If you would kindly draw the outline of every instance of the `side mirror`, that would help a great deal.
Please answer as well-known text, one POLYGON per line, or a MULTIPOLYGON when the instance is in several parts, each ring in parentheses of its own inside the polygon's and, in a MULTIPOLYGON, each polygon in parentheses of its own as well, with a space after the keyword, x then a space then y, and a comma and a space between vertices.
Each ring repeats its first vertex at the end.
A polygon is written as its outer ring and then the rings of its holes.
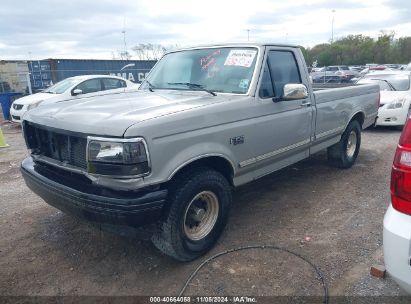
POLYGON ((283 92, 282 100, 295 100, 304 99, 308 98, 308 92, 307 87, 303 84, 285 84, 283 90, 284 94, 283 92))
POLYGON ((72 96, 74 96, 82 94, 84 92, 80 89, 74 89, 72 92, 72 96))

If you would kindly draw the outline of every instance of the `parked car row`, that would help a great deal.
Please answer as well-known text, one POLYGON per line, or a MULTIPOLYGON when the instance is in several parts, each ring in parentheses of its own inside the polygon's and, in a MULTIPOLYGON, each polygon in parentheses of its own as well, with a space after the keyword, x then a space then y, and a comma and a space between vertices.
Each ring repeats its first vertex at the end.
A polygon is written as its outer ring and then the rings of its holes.
POLYGON ((358 72, 349 68, 348 66, 327 66, 315 71, 312 71, 310 75, 312 79, 313 83, 338 83, 349 82, 350 80, 358 75, 358 72))
POLYGON ((387 64, 383 65, 375 64, 368 64, 364 65, 357 65, 351 66, 341 65, 322 67, 318 68, 318 67, 310 69, 310 76, 313 83, 339 83, 356 82, 360 79, 365 75, 378 71, 385 71, 406 70, 408 67, 411 71, 411 65, 407 66, 402 65, 398 64, 387 64))

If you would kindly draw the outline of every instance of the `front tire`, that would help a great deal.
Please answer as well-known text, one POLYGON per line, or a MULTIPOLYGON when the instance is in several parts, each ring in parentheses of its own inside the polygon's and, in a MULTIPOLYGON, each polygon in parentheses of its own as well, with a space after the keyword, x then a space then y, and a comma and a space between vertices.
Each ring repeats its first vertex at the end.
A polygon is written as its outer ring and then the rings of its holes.
POLYGON ((350 168, 355 162, 357 158, 359 151, 361 143, 361 124, 356 120, 352 120, 349 124, 343 134, 339 142, 336 144, 328 148, 328 159, 331 165, 341 168, 350 168))
POLYGON ((157 230, 152 237, 152 242, 162 252, 180 261, 190 261, 204 254, 213 246, 220 236, 227 221, 230 206, 232 198, 230 185, 224 176, 218 172, 208 168, 200 168, 189 173, 182 173, 176 180, 171 182, 169 189, 169 197, 167 203, 168 210, 165 220, 158 224, 157 230))

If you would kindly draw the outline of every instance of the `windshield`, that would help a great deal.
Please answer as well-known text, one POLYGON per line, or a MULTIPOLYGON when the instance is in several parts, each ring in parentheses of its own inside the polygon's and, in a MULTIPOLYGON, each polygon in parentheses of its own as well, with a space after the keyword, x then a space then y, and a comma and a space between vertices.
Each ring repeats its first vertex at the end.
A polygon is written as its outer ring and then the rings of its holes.
POLYGON ((227 47, 225 48, 211 48, 181 51, 165 55, 157 64, 150 73, 145 82, 141 85, 141 89, 203 90, 207 90, 212 92, 235 93, 243 94, 247 92, 251 82, 256 62, 257 49, 244 47, 232 48, 227 47))
POLYGON ((363 78, 357 82, 361 84, 370 83, 375 83, 379 85, 381 91, 406 91, 410 89, 410 79, 409 75, 377 75, 371 74, 364 78, 363 78))
POLYGON ((43 91, 43 92, 47 93, 56 94, 61 94, 63 93, 72 86, 78 83, 80 81, 78 80, 70 79, 66 79, 59 82, 43 91))

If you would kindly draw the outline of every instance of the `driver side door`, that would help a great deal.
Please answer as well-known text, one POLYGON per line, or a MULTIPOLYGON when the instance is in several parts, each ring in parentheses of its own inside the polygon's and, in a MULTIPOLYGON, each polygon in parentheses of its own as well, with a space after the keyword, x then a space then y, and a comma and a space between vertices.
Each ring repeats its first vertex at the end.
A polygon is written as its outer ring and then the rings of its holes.
POLYGON ((282 100, 284 85, 289 84, 308 84, 303 82, 308 80, 306 76, 299 73, 305 69, 305 65, 297 60, 301 54, 297 54, 298 49, 281 47, 281 49, 271 48, 267 49, 258 88, 256 95, 254 135, 254 161, 250 161, 254 166, 254 177, 257 178, 272 172, 309 156, 309 148, 311 140, 312 125, 313 119, 313 107, 310 101, 310 97, 302 99, 290 100, 282 100))

